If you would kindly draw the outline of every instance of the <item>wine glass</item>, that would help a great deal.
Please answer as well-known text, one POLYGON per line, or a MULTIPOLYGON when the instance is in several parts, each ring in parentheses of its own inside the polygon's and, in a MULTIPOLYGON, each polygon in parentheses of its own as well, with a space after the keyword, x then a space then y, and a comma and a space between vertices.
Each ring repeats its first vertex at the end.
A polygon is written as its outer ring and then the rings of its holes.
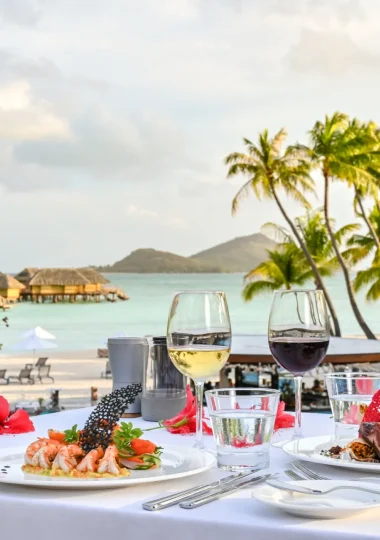
POLYGON ((214 291, 183 291, 175 294, 169 314, 167 330, 167 340, 168 350, 171 360, 180 372, 194 380, 196 395, 196 441, 194 446, 198 448, 204 448, 202 432, 203 387, 206 380, 218 374, 228 360, 231 344, 231 327, 228 307, 225 293, 214 291))
POLYGON ((295 385, 295 426, 294 439, 302 439, 301 422, 302 378, 305 373, 317 367, 324 359, 329 345, 330 331, 327 308, 323 291, 319 290, 290 290, 288 291, 276 291, 272 303, 269 320, 268 333, 269 346, 272 355, 278 364, 294 375, 295 385))

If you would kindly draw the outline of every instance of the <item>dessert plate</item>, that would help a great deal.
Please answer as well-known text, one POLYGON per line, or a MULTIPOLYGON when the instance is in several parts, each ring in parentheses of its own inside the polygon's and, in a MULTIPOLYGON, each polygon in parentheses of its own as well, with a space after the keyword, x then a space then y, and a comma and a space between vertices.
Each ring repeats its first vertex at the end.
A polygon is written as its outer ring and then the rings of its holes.
MULTIPOLYGON (((277 489, 268 485, 264 485, 257 488, 252 492, 252 497, 260 502, 296 516, 308 518, 328 519, 341 518, 354 515, 353 514, 380 507, 380 494, 372 494, 349 488, 351 483, 353 487, 366 486, 365 482, 354 482, 344 481, 348 488, 324 495, 307 495, 289 492, 277 489)), ((342 484, 342 481, 323 480, 325 481, 305 481, 289 482, 290 485, 297 485, 314 489, 328 489, 342 484)))
POLYGON ((282 446, 283 451, 295 459, 325 465, 380 474, 380 463, 373 463, 353 461, 346 461, 341 459, 337 459, 322 455, 321 452, 339 444, 339 446, 345 446, 353 439, 342 439, 336 440, 331 436, 319 436, 306 438, 294 441, 289 441, 282 446))

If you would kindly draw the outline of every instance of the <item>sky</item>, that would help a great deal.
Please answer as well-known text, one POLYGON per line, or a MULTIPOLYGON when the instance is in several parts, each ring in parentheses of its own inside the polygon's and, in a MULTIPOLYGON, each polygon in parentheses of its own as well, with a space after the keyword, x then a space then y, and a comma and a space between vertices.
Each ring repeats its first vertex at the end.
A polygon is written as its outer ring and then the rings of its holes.
MULTIPOLYGON (((242 137, 254 140, 265 127, 273 133, 284 127, 289 131, 288 142, 307 142, 307 133, 315 121, 337 109, 364 120, 380 121, 379 101, 380 75, 380 2, 371 0, 106 0, 0 0, 0 215, 2 234, 0 265, 2 271, 17 271, 26 266, 76 266, 113 263, 137 248, 151 247, 187 256, 229 239, 258 232, 265 221, 283 222, 274 204, 249 198, 241 206, 237 216, 231 217, 231 200, 244 179, 227 180, 224 159, 229 152, 243 150, 242 137)), ((353 220, 351 191, 339 184, 332 189, 332 213, 340 226, 353 220)), ((284 197, 284 203, 291 216, 301 215, 303 209, 284 197)), ((321 205, 321 190, 318 185, 319 200, 311 201, 314 207, 321 205)))

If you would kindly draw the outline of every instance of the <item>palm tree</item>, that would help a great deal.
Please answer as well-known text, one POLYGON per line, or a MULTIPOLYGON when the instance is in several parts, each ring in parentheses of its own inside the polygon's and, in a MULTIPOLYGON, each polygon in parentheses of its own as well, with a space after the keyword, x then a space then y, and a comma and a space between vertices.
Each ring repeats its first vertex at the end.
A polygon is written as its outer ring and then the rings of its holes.
MULTIPOLYGON (((351 282, 348 268, 341 253, 332 228, 329 210, 329 194, 331 181, 335 179, 347 181, 352 185, 364 186, 368 182, 374 181, 374 177, 369 168, 372 164, 372 159, 377 149, 377 143, 370 130, 359 129, 357 121, 350 122, 347 115, 337 112, 330 117, 326 116, 324 122, 316 122, 310 133, 311 144, 310 148, 303 147, 311 158, 311 162, 320 168, 324 181, 324 211, 326 226, 338 261, 342 269, 351 306, 357 321, 368 339, 377 339, 363 318, 356 301, 353 286, 351 282)), ((296 149, 301 150, 302 146, 298 145, 296 149)))
MULTIPOLYGON (((295 218, 294 223, 302 236, 308 250, 316 264, 322 277, 329 277, 333 275, 339 267, 339 263, 335 255, 325 222, 324 221, 323 211, 319 210, 307 211, 305 215, 300 217, 295 218)), ((353 237, 352 234, 361 228, 357 222, 340 227, 334 234, 336 240, 340 248, 345 248, 342 252, 344 259, 350 261, 356 261, 356 246, 348 248, 345 247, 347 241, 351 241, 353 237)), ((262 232, 281 242, 294 242, 292 235, 285 229, 273 223, 266 223, 262 228, 262 232)), ((309 269, 309 278, 313 279, 313 272, 309 269)))
MULTIPOLYGON (((356 215, 364 221, 372 238, 377 250, 380 248, 379 236, 366 213, 364 206, 364 199, 370 197, 374 199, 378 209, 379 203, 378 197, 379 189, 378 185, 380 177, 379 172, 378 159, 373 159, 373 157, 377 157, 377 153, 373 155, 370 150, 362 161, 362 165, 370 174, 364 184, 361 178, 353 178, 354 196, 354 208, 356 215)), ((376 125, 370 121, 368 124, 363 124, 354 118, 350 123, 350 129, 355 130, 358 135, 369 138, 370 144, 370 149, 376 150, 376 146, 379 141, 376 125)))
POLYGON ((309 252, 303 239, 279 198, 279 191, 282 187, 287 194, 307 208, 310 208, 310 204, 303 193, 314 192, 314 183, 310 176, 310 163, 301 154, 298 150, 289 147, 282 151, 286 136, 286 132, 283 128, 271 139, 266 129, 259 136, 258 145, 253 144, 249 139, 243 139, 247 153, 232 153, 226 157, 225 163, 229 166, 228 177, 233 177, 241 174, 248 177, 248 181, 243 185, 234 198, 232 205, 232 213, 236 213, 240 201, 252 191, 259 200, 263 197, 275 200, 280 211, 297 241, 313 272, 318 288, 323 290, 334 323, 335 335, 340 336, 341 332, 337 316, 332 302, 317 266, 309 252))
POLYGON ((309 267, 301 249, 292 242, 283 244, 274 250, 267 250, 269 256, 268 260, 261 263, 255 268, 248 273, 245 277, 246 284, 243 290, 243 297, 245 301, 249 301, 258 294, 283 288, 289 290, 294 285, 302 286, 309 278, 309 267))

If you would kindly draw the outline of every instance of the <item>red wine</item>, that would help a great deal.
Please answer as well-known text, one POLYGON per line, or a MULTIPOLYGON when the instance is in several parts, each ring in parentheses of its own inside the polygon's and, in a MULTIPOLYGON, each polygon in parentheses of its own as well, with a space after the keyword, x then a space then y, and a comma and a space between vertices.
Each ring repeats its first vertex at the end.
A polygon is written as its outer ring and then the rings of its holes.
POLYGON ((271 353, 277 362, 285 369, 295 375, 301 375, 317 367, 323 360, 327 351, 329 343, 329 339, 307 338, 309 337, 302 338, 298 337, 292 338, 281 337, 268 340, 271 353))

